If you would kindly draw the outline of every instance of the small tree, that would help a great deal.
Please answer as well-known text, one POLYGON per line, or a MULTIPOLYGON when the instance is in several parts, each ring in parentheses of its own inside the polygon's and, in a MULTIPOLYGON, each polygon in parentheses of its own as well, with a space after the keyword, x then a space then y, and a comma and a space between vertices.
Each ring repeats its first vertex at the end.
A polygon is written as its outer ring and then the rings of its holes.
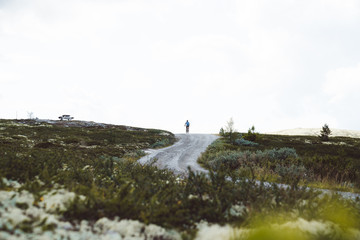
POLYGON ((329 136, 331 133, 331 131, 328 125, 327 124, 323 124, 325 125, 323 126, 321 132, 320 130, 320 134, 319 138, 323 141, 329 141, 329 136))
POLYGON ((33 112, 27 112, 28 116, 28 119, 33 119, 34 117, 33 118, 34 114, 33 112))
POLYGON ((226 130, 227 131, 225 132, 232 133, 235 131, 234 126, 234 122, 232 118, 231 117, 227 123, 227 126, 225 126, 226 130))
POLYGON ((234 127, 234 122, 232 118, 230 118, 225 127, 225 129, 223 128, 221 128, 219 134, 224 137, 229 139, 229 142, 232 144, 234 144, 236 139, 239 135, 238 131, 237 133, 234 127))
POLYGON ((223 137, 225 136, 225 131, 223 127, 222 127, 219 132, 219 135, 223 137))
POLYGON ((230 143, 233 143, 235 141, 234 136, 235 129, 234 128, 234 122, 232 118, 231 117, 227 123, 226 129, 226 133, 227 133, 229 137, 230 143))

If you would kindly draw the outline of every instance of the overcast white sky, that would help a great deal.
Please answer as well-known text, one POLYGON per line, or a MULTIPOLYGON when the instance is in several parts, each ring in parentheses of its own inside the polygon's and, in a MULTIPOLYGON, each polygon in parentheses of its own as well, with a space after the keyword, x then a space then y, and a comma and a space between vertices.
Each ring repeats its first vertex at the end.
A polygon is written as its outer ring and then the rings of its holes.
POLYGON ((158 0, 0 0, 0 118, 28 118, 28 112, 33 112, 36 118, 54 119, 63 114, 72 114, 76 119, 170 130, 175 133, 184 131, 184 123, 188 118, 191 123, 191 132, 216 133, 232 116, 237 130, 246 132, 253 124, 260 133, 300 127, 320 127, 327 122, 331 128, 360 130, 360 0, 202 0, 158 0))

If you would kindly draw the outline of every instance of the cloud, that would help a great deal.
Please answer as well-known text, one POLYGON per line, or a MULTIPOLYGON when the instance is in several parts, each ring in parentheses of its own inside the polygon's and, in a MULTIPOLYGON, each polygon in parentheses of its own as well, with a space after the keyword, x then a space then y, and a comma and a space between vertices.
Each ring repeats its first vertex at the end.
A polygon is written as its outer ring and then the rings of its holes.
POLYGON ((326 80, 323 87, 324 88, 324 92, 330 96, 330 103, 341 103, 347 100, 360 100, 359 92, 360 88, 360 62, 356 66, 350 67, 344 67, 338 68, 334 70, 329 71, 326 75, 326 80))
POLYGON ((325 100, 326 100, 319 110, 320 111, 325 112, 337 120, 337 124, 334 126, 339 128, 356 130, 360 128, 358 128, 358 123, 360 120, 360 116, 356 108, 357 103, 360 102, 360 97, 359 93, 360 85, 359 78, 360 80, 360 63, 352 66, 346 67, 340 67, 329 71, 326 75, 326 79, 323 83, 321 95, 323 95, 325 100))
POLYGON ((288 28, 289 32, 293 29, 295 32, 298 28, 307 27, 310 25, 316 26, 325 24, 334 23, 340 24, 345 23, 350 23, 359 18, 360 8, 360 2, 356 0, 305 0, 301 1, 291 0, 276 0, 272 1, 262 0, 256 1, 236 1, 236 18, 239 24, 247 26, 250 28, 254 26, 265 26, 272 29, 282 27, 288 28))

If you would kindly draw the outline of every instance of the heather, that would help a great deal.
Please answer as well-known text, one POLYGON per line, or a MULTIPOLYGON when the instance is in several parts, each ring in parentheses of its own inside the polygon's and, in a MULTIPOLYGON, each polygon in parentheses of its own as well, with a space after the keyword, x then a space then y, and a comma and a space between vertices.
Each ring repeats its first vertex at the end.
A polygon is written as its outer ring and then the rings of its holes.
POLYGON ((270 182, 283 183, 293 185, 311 186, 313 187, 354 192, 360 192, 360 153, 358 150, 360 146, 360 139, 341 137, 331 137, 326 141, 322 141, 319 137, 311 136, 289 136, 258 134, 257 132, 257 137, 253 138, 253 141, 246 140, 247 133, 243 135, 239 134, 237 139, 233 140, 227 135, 225 135, 209 146, 207 151, 202 155, 199 161, 204 167, 215 171, 224 168, 230 171, 237 172, 244 177, 270 182))
POLYGON ((304 162, 300 162, 303 152, 287 141, 274 147, 266 147, 264 143, 269 140, 265 135, 254 145, 243 145, 228 143, 225 138, 215 141, 201 157, 209 167, 209 174, 200 174, 190 171, 181 175, 176 175, 168 169, 160 169, 155 166, 156 159, 144 166, 135 161, 145 154, 144 150, 151 147, 163 147, 175 142, 174 134, 160 130, 144 129, 122 126, 75 123, 49 123, 32 120, 1 120, 0 150, 0 216, 0 238, 53 238, 120 239, 124 238, 143 239, 208 239, 215 236, 214 229, 219 233, 223 233, 221 239, 262 239, 263 234, 279 234, 279 228, 290 232, 288 236, 305 236, 309 239, 320 239, 329 235, 328 239, 339 239, 343 236, 357 236, 360 219, 359 202, 309 189, 300 184, 307 166, 304 162), (273 169, 274 183, 258 182, 258 169, 273 169), (279 186, 274 182, 290 182, 288 186, 279 186), (299 172, 297 180, 293 181, 293 172, 299 172), (316 227, 311 233, 308 228, 315 223, 316 227), (294 170, 292 166, 300 167, 294 170))

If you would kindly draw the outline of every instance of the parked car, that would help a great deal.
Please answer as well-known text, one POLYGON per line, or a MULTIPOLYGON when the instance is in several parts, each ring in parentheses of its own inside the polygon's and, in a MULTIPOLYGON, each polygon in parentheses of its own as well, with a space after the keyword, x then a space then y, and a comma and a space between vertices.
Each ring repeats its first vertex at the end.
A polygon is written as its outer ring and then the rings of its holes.
POLYGON ((72 117, 69 115, 63 115, 58 118, 61 120, 62 121, 63 120, 67 120, 69 121, 75 118, 73 117, 72 117))

